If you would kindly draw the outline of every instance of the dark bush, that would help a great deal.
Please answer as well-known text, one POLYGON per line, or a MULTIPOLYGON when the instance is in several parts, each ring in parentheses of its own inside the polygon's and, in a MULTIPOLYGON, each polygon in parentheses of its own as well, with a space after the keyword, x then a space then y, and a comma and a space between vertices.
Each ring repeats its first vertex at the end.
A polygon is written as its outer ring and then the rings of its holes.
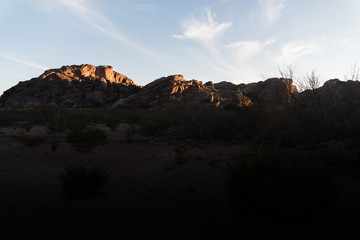
POLYGON ((76 165, 78 166, 69 166, 64 168, 59 177, 62 182, 64 194, 69 196, 76 197, 86 197, 102 195, 104 192, 104 188, 108 181, 110 173, 102 167, 98 166, 76 165))
POLYGON ((175 148, 176 157, 175 164, 178 165, 182 165, 186 163, 186 162, 190 160, 189 159, 186 155, 185 157, 186 150, 187 152, 187 147, 184 145, 180 145, 175 148))
POLYGON ((78 152, 90 152, 96 147, 99 145, 107 143, 106 142, 107 138, 106 133, 99 129, 72 129, 67 136, 67 142, 71 144, 74 149, 78 152))
POLYGON ((24 129, 28 132, 30 131, 33 126, 34 125, 30 122, 26 122, 24 123, 20 126, 20 127, 24 129))
POLYGON ((118 119, 114 118, 108 118, 107 120, 106 118, 105 125, 108 127, 113 131, 115 131, 118 126, 120 123, 120 121, 118 119))

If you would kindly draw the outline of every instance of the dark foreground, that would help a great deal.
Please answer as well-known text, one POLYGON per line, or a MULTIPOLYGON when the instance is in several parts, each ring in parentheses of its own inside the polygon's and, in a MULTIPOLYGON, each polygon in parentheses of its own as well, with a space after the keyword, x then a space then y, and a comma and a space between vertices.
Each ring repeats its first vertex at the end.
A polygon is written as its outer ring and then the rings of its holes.
POLYGON ((0 185, 0 239, 206 239, 211 238, 228 239, 233 238, 256 239, 260 238, 271 239, 282 237, 293 239, 302 239, 306 237, 312 237, 336 239, 355 239, 360 221, 360 178, 358 170, 351 168, 343 168, 343 174, 336 181, 337 194, 330 199, 329 206, 323 213, 292 214, 254 215, 242 215, 241 211, 235 213, 229 203, 225 182, 228 176, 226 170, 229 161, 250 151, 250 146, 243 144, 217 144, 201 143, 187 146, 187 161, 181 164, 176 161, 175 150, 177 145, 153 143, 128 142, 112 142, 97 148, 92 153, 76 153, 67 144, 62 144, 56 152, 52 152, 48 144, 33 148, 26 148, 16 141, 6 138, 1 138, 0 185), (63 168, 75 161, 85 163, 97 163, 112 172, 104 196, 76 199, 63 195, 59 174, 63 168))

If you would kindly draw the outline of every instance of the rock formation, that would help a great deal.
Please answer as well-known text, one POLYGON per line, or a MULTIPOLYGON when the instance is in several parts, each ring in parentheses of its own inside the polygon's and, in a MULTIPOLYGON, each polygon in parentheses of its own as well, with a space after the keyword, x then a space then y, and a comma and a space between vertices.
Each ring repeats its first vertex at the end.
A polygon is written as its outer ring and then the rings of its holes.
POLYGON ((234 108, 244 106, 258 105, 281 106, 290 103, 297 90, 290 79, 269 79, 263 82, 236 85, 229 82, 212 83, 208 82, 204 84, 198 80, 185 81, 182 75, 174 75, 158 79, 142 87, 135 84, 132 80, 121 74, 114 72, 111 66, 100 66, 96 67, 88 64, 80 65, 65 66, 58 69, 49 69, 37 78, 22 82, 4 92, 0 99, 0 107, 26 107, 30 105, 39 103, 46 104, 54 103, 69 107, 140 107, 156 109, 165 108, 170 108, 175 106, 201 104, 210 105, 222 108, 234 108))
POLYGON ((244 84, 240 84, 239 86, 244 95, 250 98, 254 103, 258 105, 275 106, 283 106, 291 103, 294 96, 298 95, 297 89, 292 83, 292 79, 276 78, 272 78, 265 81, 261 81, 256 83, 244 84))
POLYGON ((142 89, 129 78, 113 71, 111 66, 100 66, 96 67, 88 64, 80 65, 64 66, 59 69, 51 69, 46 71, 40 76, 27 81, 21 82, 3 93, 0 100, 0 104, 6 107, 24 107, 38 103, 48 104, 54 102, 69 107, 105 107, 111 104, 120 98, 126 97, 142 89))
POLYGON ((348 108, 350 111, 355 110, 360 108, 360 81, 354 81, 350 80, 346 81, 341 81, 338 79, 332 79, 325 82, 323 86, 317 89, 313 90, 307 90, 299 94, 302 100, 302 101, 307 100, 307 102, 311 101, 316 101, 320 104, 330 107, 335 107, 341 109, 348 108))
POLYGON ((230 83, 216 84, 216 85, 211 82, 208 82, 204 84, 200 81, 193 80, 189 81, 184 80, 182 75, 173 75, 171 76, 165 77, 155 80, 144 87, 137 93, 126 98, 120 99, 112 105, 112 107, 125 106, 133 106, 140 107, 145 106, 156 109, 163 108, 169 108, 173 106, 184 104, 202 104, 213 105, 219 107, 224 107, 229 104, 233 104, 238 107, 243 106, 248 106, 252 105, 251 100, 243 95, 240 90, 236 85, 230 83))

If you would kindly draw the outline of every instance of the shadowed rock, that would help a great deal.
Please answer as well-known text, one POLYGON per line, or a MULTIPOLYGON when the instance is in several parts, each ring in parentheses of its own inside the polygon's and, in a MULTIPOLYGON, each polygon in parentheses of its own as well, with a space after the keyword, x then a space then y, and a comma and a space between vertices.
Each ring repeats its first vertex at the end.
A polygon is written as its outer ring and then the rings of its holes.
POLYGON ((338 79, 332 79, 325 82, 323 86, 317 89, 311 90, 307 90, 300 93, 300 100, 305 101, 305 100, 310 101, 317 101, 317 104, 321 104, 325 106, 331 107, 335 107, 339 110, 345 110, 345 107, 349 111, 353 111, 359 109, 360 105, 360 81, 354 81, 350 80, 346 81, 341 81, 338 79))

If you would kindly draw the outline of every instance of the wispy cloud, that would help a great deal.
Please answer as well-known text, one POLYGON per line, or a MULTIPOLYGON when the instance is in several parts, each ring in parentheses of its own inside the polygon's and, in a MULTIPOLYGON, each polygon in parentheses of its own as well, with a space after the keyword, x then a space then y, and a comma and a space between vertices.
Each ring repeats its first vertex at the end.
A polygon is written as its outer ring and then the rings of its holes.
POLYGON ((245 60, 253 57, 261 53, 265 47, 272 44, 276 42, 276 41, 277 40, 272 38, 262 42, 262 41, 257 40, 245 41, 238 41, 225 46, 225 48, 235 49, 236 53, 236 58, 239 60, 245 60))
POLYGON ((230 28, 232 24, 232 22, 219 23, 215 21, 215 17, 213 13, 212 13, 210 9, 206 9, 206 19, 199 20, 195 18, 181 22, 181 25, 183 29, 183 33, 179 35, 173 35, 174 38, 183 39, 190 39, 200 43, 206 47, 209 51, 215 54, 218 50, 217 51, 216 41, 224 34, 226 30, 230 28))
POLYGON ((284 0, 258 0, 260 11, 262 15, 266 21, 268 25, 272 25, 280 16, 282 12, 286 6, 286 1, 284 0))
POLYGON ((277 58, 280 63, 292 64, 293 63, 301 57, 314 53, 320 50, 321 48, 318 44, 309 42, 292 42, 285 44, 281 49, 281 55, 277 58))
POLYGON ((44 66, 38 64, 33 62, 20 59, 5 55, 1 54, 0 53, 0 57, 7 60, 22 64, 35 68, 42 70, 45 70, 50 69, 48 67, 44 66))
POLYGON ((46 2, 47 6, 50 4, 57 4, 55 5, 65 8, 69 12, 79 19, 88 26, 107 36, 120 41, 125 44, 139 51, 151 56, 159 57, 159 55, 143 46, 136 43, 124 34, 119 31, 114 23, 110 20, 104 15, 96 9, 96 7, 91 0, 54 0, 56 1, 46 2))
POLYGON ((146 11, 154 8, 157 5, 154 3, 135 3, 134 8, 139 11, 146 11))

